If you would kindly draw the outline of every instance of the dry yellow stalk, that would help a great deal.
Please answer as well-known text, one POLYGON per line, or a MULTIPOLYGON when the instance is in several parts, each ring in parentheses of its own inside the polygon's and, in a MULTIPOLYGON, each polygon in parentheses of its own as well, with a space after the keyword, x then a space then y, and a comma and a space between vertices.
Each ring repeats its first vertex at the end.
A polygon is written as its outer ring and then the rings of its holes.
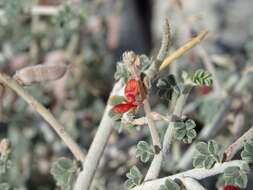
POLYGON ((162 70, 170 64, 181 56, 189 50, 196 45, 201 42, 208 33, 208 31, 204 30, 206 31, 203 31, 197 36, 191 39, 191 40, 181 47, 174 52, 165 59, 160 66, 159 70, 161 71, 162 70))

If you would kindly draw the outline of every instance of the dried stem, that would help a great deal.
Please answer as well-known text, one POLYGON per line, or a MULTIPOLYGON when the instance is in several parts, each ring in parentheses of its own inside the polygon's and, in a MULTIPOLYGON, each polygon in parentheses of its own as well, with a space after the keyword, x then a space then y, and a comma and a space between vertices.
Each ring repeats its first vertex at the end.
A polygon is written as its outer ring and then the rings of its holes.
POLYGON ((51 126, 56 132, 67 146, 73 154, 77 160, 84 161, 85 157, 85 156, 82 151, 78 144, 67 134, 64 128, 60 122, 53 116, 51 112, 42 105, 29 94, 14 80, 7 75, 3 73, 0 73, 0 83, 10 88, 14 91, 21 97, 31 106, 35 109, 35 111, 41 115, 51 126))
MULTIPOLYGON (((141 117, 139 118, 131 120, 123 121, 121 122, 124 124, 129 124, 136 125, 141 126, 139 125, 144 125, 148 124, 147 122, 147 118, 145 117, 141 117)), ((150 115, 152 119, 152 120, 157 121, 162 121, 160 120, 167 122, 169 122, 169 119, 163 115, 162 115, 159 113, 155 112, 151 112, 150 115)))
POLYGON ((151 110, 150 105, 147 99, 147 97, 143 102, 145 115, 146 115, 148 125, 151 135, 154 147, 155 146, 159 146, 157 147, 161 148, 161 144, 160 139, 158 135, 157 129, 156 128, 155 123, 153 119, 151 114, 151 110))
MULTIPOLYGON (((86 158, 84 162, 83 163, 83 171, 80 172, 77 178, 77 180, 74 187, 74 190, 88 190, 91 184, 95 174, 97 168, 99 164, 100 160, 110 136, 113 129, 113 125, 114 123, 109 114, 111 107, 107 104, 103 117, 100 123, 97 131, 93 141, 90 147, 86 158)), ((114 86, 113 91, 112 89, 111 95, 113 95, 120 90, 121 86, 121 82, 119 80, 114 86)))
POLYGON ((253 127, 252 127, 246 132, 232 144, 225 150, 226 160, 231 160, 236 153, 242 148, 243 148, 244 144, 248 141, 252 139, 253 139, 253 127))
POLYGON ((167 179, 171 179, 173 180, 177 178, 181 179, 182 178, 188 177, 193 178, 197 180, 200 180, 208 177, 217 175, 218 174, 223 173, 226 168, 235 166, 240 167, 241 167, 247 162, 240 160, 235 160, 233 161, 225 162, 221 164, 219 163, 215 164, 215 166, 211 169, 197 168, 180 173, 170 176, 150 181, 145 182, 142 184, 132 189, 133 190, 159 190, 160 186, 165 183, 166 178, 167 179))
MULTIPOLYGON (((154 159, 153 160, 145 177, 145 181, 157 178, 160 172, 161 167, 162 163, 164 157, 166 157, 168 153, 172 143, 172 140, 174 131, 172 126, 170 125, 169 125, 165 133, 164 137, 162 150, 159 154, 155 155, 154 159)), ((173 115, 180 117, 182 113, 184 105, 188 96, 188 94, 183 94, 181 95, 180 95, 176 103, 173 115)), ((171 120, 171 118, 168 119, 171 120)))
POLYGON ((166 58, 162 63, 159 69, 160 70, 162 70, 174 61, 180 57, 188 51, 193 47, 200 43, 205 37, 208 33, 208 31, 204 30, 206 31, 203 31, 197 36, 193 38, 188 42, 186 44, 182 46, 166 58))

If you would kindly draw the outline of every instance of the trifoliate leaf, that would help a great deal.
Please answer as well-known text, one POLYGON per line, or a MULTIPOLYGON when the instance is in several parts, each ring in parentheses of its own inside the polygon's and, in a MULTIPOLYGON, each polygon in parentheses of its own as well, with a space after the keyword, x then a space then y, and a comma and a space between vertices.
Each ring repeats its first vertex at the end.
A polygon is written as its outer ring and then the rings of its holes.
POLYGON ((195 147, 196 149, 196 153, 193 159, 193 166, 197 168, 201 168, 203 167, 207 169, 209 169, 213 167, 215 163, 220 162, 218 163, 222 162, 223 154, 218 145, 215 141, 212 140, 207 143, 201 142, 197 143, 195 147))
POLYGON ((77 166, 75 162, 67 158, 60 158, 60 159, 54 162, 50 171, 50 172, 53 176, 56 182, 57 186, 60 186, 62 189, 67 190, 71 190, 74 180, 75 175, 77 168, 77 166))
POLYGON ((181 122, 183 121, 178 122, 174 122, 173 125, 173 126, 175 130, 175 137, 176 139, 184 142, 185 143, 191 143, 193 139, 197 136, 197 134, 194 128, 196 127, 196 125, 194 121, 190 119, 189 119, 185 122, 181 122))
POLYGON ((160 190, 180 190, 181 189, 179 185, 177 183, 170 179, 166 179, 165 184, 161 185, 159 189, 160 190))
POLYGON ((244 146, 244 148, 242 152, 241 153, 242 160, 244 160, 248 162, 249 163, 253 163, 253 141, 251 140, 247 142, 244 146))
POLYGON ((156 88, 158 95, 162 98, 163 98, 167 100, 172 100, 173 96, 179 96, 180 94, 180 88, 178 86, 175 78, 174 75, 169 75, 169 76, 161 78, 160 77, 156 85, 157 89, 156 88))
POLYGON ((133 166, 130 170, 126 175, 128 179, 128 180, 125 181, 125 186, 128 188, 126 189, 131 189, 136 186, 141 184, 143 180, 143 176, 139 170, 136 166, 133 166))
POLYGON ((155 152, 154 147, 150 145, 146 142, 144 141, 140 141, 137 145, 137 149, 136 156, 138 159, 139 157, 141 161, 145 163, 149 161, 155 154, 155 152))

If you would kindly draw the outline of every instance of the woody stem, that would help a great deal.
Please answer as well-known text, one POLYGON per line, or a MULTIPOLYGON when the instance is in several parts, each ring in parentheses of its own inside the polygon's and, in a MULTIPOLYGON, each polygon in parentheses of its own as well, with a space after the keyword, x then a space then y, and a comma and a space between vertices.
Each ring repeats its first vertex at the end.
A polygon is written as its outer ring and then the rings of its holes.
POLYGON ((152 141, 154 146, 159 146, 157 147, 161 148, 161 145, 158 133, 153 119, 152 118, 151 110, 150 105, 147 99, 147 97, 143 102, 145 114, 146 114, 147 121, 148 125, 151 135, 152 141))

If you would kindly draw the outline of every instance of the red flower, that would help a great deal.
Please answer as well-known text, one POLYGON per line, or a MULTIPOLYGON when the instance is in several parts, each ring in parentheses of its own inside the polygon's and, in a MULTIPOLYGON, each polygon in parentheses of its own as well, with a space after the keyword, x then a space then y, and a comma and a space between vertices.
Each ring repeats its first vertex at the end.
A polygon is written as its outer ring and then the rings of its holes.
POLYGON ((132 79, 128 81, 127 81, 124 91, 124 93, 126 97, 129 102, 134 103, 136 101, 136 97, 139 92, 139 86, 138 81, 137 81, 133 79, 132 79))
POLYGON ((113 107, 113 109, 112 109, 114 113, 122 114, 129 111, 129 110, 133 108, 134 108, 134 109, 138 106, 131 103, 122 103, 120 104, 119 104, 113 107))
POLYGON ((231 185, 228 185, 224 187, 223 190, 240 190, 239 187, 231 185))
POLYGON ((139 93, 140 92, 139 85, 137 80, 131 79, 132 80, 128 80, 125 87, 124 92, 125 98, 126 96, 126 101, 116 105, 112 109, 114 113, 122 114, 127 112, 132 109, 136 109, 137 108, 139 103, 136 101, 136 97, 139 93))

